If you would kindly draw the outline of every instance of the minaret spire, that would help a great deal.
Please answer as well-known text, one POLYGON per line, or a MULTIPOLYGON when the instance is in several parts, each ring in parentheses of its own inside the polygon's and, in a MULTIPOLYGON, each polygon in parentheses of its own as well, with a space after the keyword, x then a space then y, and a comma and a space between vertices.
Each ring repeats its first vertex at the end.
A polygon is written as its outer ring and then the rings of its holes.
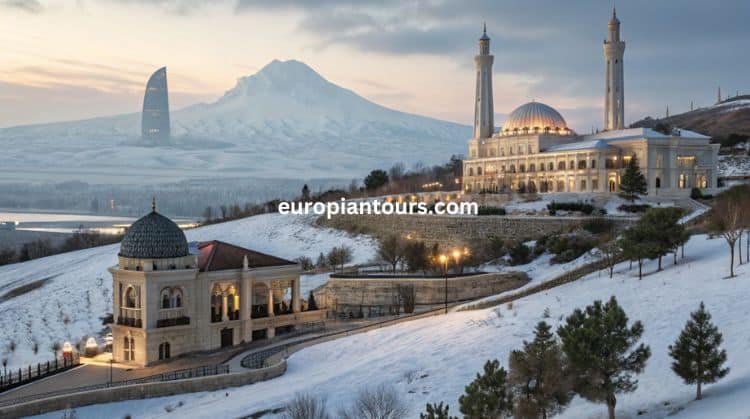
POLYGON ((156 200, 155 196, 152 196, 152 201, 151 206, 152 212, 156 212, 156 200))
POLYGON ((717 104, 721 102, 722 98, 721 97, 721 88, 722 87, 718 86, 717 93, 717 104))
POLYGON ((605 71, 605 130, 618 130, 624 128, 624 68, 623 61, 625 46, 625 42, 620 39, 620 22, 616 14, 616 9, 613 4, 613 11, 612 16, 608 24, 608 38, 604 41, 605 71))
POLYGON ((486 23, 484 23, 482 35, 479 40, 479 54, 474 57, 476 69, 476 86, 475 109, 474 131, 473 138, 488 138, 492 136, 494 132, 494 111, 492 81, 492 66, 494 58, 490 53, 490 39, 486 32, 486 23))

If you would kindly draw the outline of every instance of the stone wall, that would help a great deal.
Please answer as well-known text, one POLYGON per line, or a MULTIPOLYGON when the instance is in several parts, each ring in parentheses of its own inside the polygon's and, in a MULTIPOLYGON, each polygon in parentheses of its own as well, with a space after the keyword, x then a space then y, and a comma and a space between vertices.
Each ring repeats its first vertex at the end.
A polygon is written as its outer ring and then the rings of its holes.
MULTIPOLYGON (((580 227, 582 223, 591 217, 502 216, 448 216, 403 214, 405 215, 335 215, 329 220, 321 218, 318 224, 340 229, 367 233, 379 238, 398 232, 408 238, 424 241, 430 245, 437 243, 442 247, 464 246, 483 241, 495 235, 506 241, 532 240, 547 235, 571 231, 580 227)), ((609 217, 619 224, 630 222, 616 217, 609 217)))
POLYGON ((284 374, 287 366, 286 361, 282 359, 274 365, 265 368, 237 373, 233 373, 181 380, 158 382, 92 390, 40 399, 6 407, 0 407, 0 418, 13 418, 37 415, 53 411, 96 404, 168 396, 186 393, 217 390, 229 387, 241 386, 278 377, 284 374))
MULTIPOLYGON (((341 312, 351 309, 363 307, 367 312, 370 307, 379 309, 399 305, 398 287, 403 286, 414 286, 416 305, 436 305, 445 303, 445 277, 416 278, 400 277, 338 277, 333 274, 327 284, 315 292, 316 302, 341 312)), ((530 280, 525 272, 504 272, 448 277, 448 302, 466 301, 500 293, 520 287, 530 280)))

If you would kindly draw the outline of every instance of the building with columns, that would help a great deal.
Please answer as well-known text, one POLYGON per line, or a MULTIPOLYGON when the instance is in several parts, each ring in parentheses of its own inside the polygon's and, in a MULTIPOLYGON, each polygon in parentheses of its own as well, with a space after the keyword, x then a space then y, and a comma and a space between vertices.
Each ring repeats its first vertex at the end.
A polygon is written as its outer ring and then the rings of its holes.
POLYGON ((604 43, 605 67, 605 107, 604 130, 590 135, 579 135, 569 128, 563 116, 555 109, 545 104, 533 101, 520 106, 510 113, 500 129, 496 130, 493 124, 492 73, 493 57, 490 53, 490 41, 485 28, 479 42, 479 53, 475 58, 477 75, 475 109, 474 134, 468 143, 468 156, 463 163, 463 191, 468 192, 592 192, 615 193, 619 191, 620 179, 626 165, 634 156, 647 180, 649 195, 688 195, 692 187, 704 189, 717 187, 718 144, 711 144, 709 137, 693 132, 675 128, 666 134, 645 128, 624 128, 624 71, 623 60, 625 44, 620 37, 620 22, 614 11, 608 25, 608 38, 604 43))
POLYGON ((176 224, 156 211, 154 206, 150 213, 136 221, 128 230, 121 244, 117 265, 109 269, 113 279, 113 356, 116 361, 143 366, 189 352, 213 350, 255 340, 270 338, 299 326, 323 321, 325 311, 302 311, 298 263, 219 241, 188 243, 184 234, 176 224))

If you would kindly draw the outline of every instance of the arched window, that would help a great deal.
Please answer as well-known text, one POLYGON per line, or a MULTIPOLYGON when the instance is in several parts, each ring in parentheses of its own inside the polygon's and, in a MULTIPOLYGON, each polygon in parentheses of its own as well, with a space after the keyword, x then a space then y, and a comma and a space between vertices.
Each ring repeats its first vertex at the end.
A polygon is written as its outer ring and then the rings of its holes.
POLYGON ((531 163, 529 166, 529 172, 534 172, 536 171, 536 167, 534 163, 531 163))
POLYGON ((473 176, 474 174, 473 168, 470 167, 469 170, 468 176, 469 174, 469 176, 473 176))
POLYGON ((126 308, 136 308, 137 301, 136 300, 137 297, 135 289, 131 286, 126 289, 125 294, 124 302, 126 308))
POLYGON ((123 343, 123 353, 125 361, 134 361, 135 357, 134 338, 125 335, 123 343))
POLYGON ((564 161, 560 161, 559 163, 558 161, 558 170, 565 170, 565 163, 564 161))
POLYGON ((524 165, 523 163, 519 165, 519 169, 520 173, 525 173, 526 169, 525 163, 524 165))
POLYGON ((159 345, 159 360, 168 359, 170 358, 170 343, 168 342, 164 342, 159 345))
POLYGON ((657 188, 661 188, 661 181, 659 177, 656 177, 655 182, 655 187, 657 188))
POLYGON ((221 322, 223 313, 223 296, 220 288, 217 284, 213 289, 212 293, 211 302, 211 322, 221 322))
POLYGON ((575 168, 575 164, 574 160, 570 160, 569 163, 569 169, 571 169, 571 170, 575 168))
POLYGON ((586 160, 579 160, 578 163, 578 169, 586 169, 586 160))
POLYGON ((164 288, 161 292, 161 308, 164 309, 168 309, 172 307, 171 300, 171 292, 169 288, 164 288))
POLYGON ((516 170, 515 165, 511 164, 510 167, 510 173, 516 173, 516 170))
POLYGON ((477 175, 482 175, 482 169, 481 167, 477 167, 477 175))
POLYGON ((177 308, 182 307, 183 301, 182 289, 177 288, 173 290, 172 295, 172 306, 173 308, 177 308))
POLYGON ((593 159, 591 161, 591 169, 595 169, 596 167, 596 161, 597 160, 593 159))
POLYGON ((549 171, 553 171, 554 169, 554 164, 553 162, 549 162, 548 165, 548 169, 549 171))

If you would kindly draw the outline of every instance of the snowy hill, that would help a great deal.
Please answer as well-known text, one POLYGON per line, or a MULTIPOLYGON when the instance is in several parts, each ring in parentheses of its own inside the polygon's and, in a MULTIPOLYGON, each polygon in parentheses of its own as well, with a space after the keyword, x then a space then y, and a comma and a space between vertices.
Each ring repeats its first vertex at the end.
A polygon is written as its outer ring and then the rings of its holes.
POLYGON ((0 171, 0 180, 74 179, 97 183, 116 183, 123 178, 153 182, 155 177, 162 181, 177 181, 190 178, 234 177, 279 178, 287 179, 360 177, 373 168, 386 168, 399 160, 408 164, 419 161, 429 164, 447 161, 451 154, 463 153, 470 134, 470 127, 396 111, 383 107, 329 82, 304 63, 292 60, 283 62, 274 60, 254 75, 240 78, 235 86, 214 103, 194 105, 171 113, 173 139, 170 145, 157 147, 140 140, 140 115, 136 113, 88 120, 7 128, 0 130, 0 142, 4 150, 4 163, 0 171))
MULTIPOLYGON (((453 414, 458 413, 458 397, 487 359, 497 358, 505 367, 511 350, 521 347, 523 340, 531 340, 534 325, 542 319, 546 308, 551 316, 546 319, 555 329, 572 310, 615 295, 632 320, 641 320, 646 328, 642 340, 651 347, 652 355, 634 393, 618 395, 617 410, 618 418, 705 418, 747 418, 747 399, 750 393, 750 330, 746 323, 750 312, 750 264, 737 268, 738 278, 727 279, 729 256, 726 244, 721 238, 710 239, 706 236, 694 236, 686 246, 686 257, 678 266, 667 265, 664 271, 647 275, 639 281, 635 270, 628 270, 627 262, 617 266, 614 279, 609 279, 605 273, 595 273, 575 282, 515 301, 512 305, 477 311, 464 311, 410 322, 313 346, 291 356, 286 374, 280 378, 239 388, 77 408, 77 418, 120 417, 156 418, 178 416, 201 418, 221 416, 244 417, 265 409, 280 407, 298 391, 326 395, 331 411, 354 400, 359 389, 384 383, 392 384, 409 406, 409 417, 417 417, 427 402, 447 401, 453 414), (696 389, 685 385, 672 373, 667 349, 702 300, 713 316, 713 320, 724 334, 731 373, 719 383, 706 386, 703 401, 692 401, 696 389)), ((606 407, 576 398, 560 418, 606 418, 606 407)), ((647 265, 647 272, 655 271, 655 262, 647 265)), ((44 417, 60 418, 60 411, 44 417)))
POLYGON ((750 95, 743 95, 730 98, 716 104, 663 118, 656 119, 649 117, 633 123, 630 127, 647 127, 652 128, 659 123, 690 130, 719 139, 724 138, 731 134, 750 135, 750 95))
MULTIPOLYGON (((101 318, 112 311, 111 278, 107 268, 117 264, 118 244, 57 255, 27 262, 0 267, 0 342, 0 357, 8 359, 8 369, 51 358, 50 343, 67 340, 74 342, 84 337, 100 332, 103 328, 101 318), (12 339, 18 348, 11 354, 7 347, 12 339), (38 354, 32 353, 35 341, 40 349, 38 354)), ((369 261, 375 253, 375 242, 365 236, 351 237, 342 231, 313 227, 313 218, 267 214, 186 231, 188 241, 220 240, 290 259, 305 255, 315 259, 321 251, 326 252, 335 246, 344 244, 352 247, 354 264, 369 261)), ((319 276, 302 278, 303 293, 320 284, 319 276)))

